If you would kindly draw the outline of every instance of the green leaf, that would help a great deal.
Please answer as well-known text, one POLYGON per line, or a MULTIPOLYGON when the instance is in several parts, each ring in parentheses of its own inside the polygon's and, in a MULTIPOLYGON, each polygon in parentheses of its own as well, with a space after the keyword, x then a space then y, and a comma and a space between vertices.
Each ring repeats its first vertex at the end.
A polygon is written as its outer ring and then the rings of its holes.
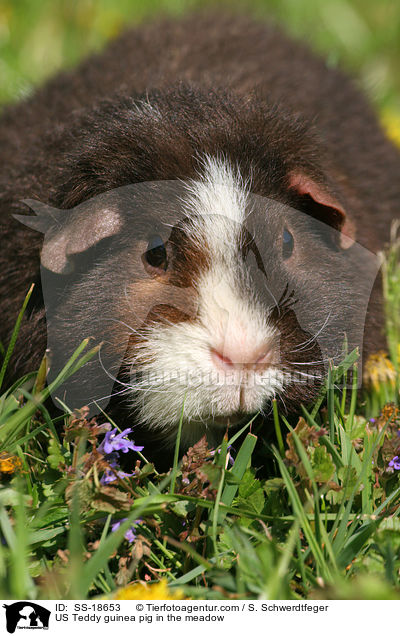
POLYGON ((264 507, 265 497, 262 485, 260 481, 254 477, 254 472, 252 469, 248 469, 245 473, 240 483, 238 495, 236 501, 236 505, 241 509, 249 509, 253 512, 257 513, 261 513, 264 507))
MULTIPOLYGON (((233 466, 229 472, 233 474, 238 480, 241 480, 251 460, 252 453, 254 449, 257 439, 255 435, 248 433, 239 450, 233 466)), ((231 505, 234 497, 238 489, 238 484, 226 484, 221 497, 221 502, 227 506, 231 505)), ((222 522, 222 520, 225 515, 220 512, 219 522, 222 522)))
POLYGON ((170 509, 178 516, 184 518, 186 518, 189 513, 195 509, 195 505, 192 503, 194 502, 186 501, 181 500, 183 501, 178 501, 173 503, 170 505, 170 509))
POLYGON ((103 486, 94 494, 90 503, 91 507, 95 510, 102 511, 110 513, 114 513, 120 510, 129 510, 132 502, 129 493, 126 492, 112 486, 103 486))
POLYGON ((0 398, 0 427, 2 422, 3 422, 20 408, 20 403, 16 398, 14 394, 9 395, 5 394, 0 398))
POLYGON ((364 417, 357 415, 353 417, 352 425, 350 433, 350 440, 354 440, 358 438, 362 438, 365 432, 367 421, 364 417))
POLYGON ((38 530, 29 533, 28 538, 28 543, 30 544, 41 543, 48 540, 53 538, 61 534, 66 533, 66 529, 65 526, 60 526, 54 528, 38 530))
MULTIPOLYGON (((11 487, 5 488, 4 487, 0 489, 0 506, 14 506, 18 505, 21 497, 21 493, 17 490, 11 487)), ((26 504, 30 504, 31 498, 29 495, 23 495, 23 500, 26 504)))
MULTIPOLYGON (((358 481, 358 475, 356 469, 352 466, 343 466, 338 471, 338 477, 341 482, 343 486, 343 493, 347 498, 352 493, 358 481)), ((359 488, 355 491, 358 492, 359 488)))
POLYGON ((211 488, 215 490, 218 488, 221 478, 222 473, 225 472, 223 468, 214 464, 208 463, 204 463, 199 470, 204 474, 210 483, 211 488))
POLYGON ((70 453, 63 447, 59 443, 54 437, 51 437, 48 447, 48 457, 47 459, 49 464, 52 469, 61 471, 65 467, 67 458, 70 458, 70 453))
POLYGON ((369 520, 358 529, 351 536, 344 544, 337 556, 337 562, 339 567, 344 568, 357 556, 368 540, 371 537, 380 522, 369 520))
POLYGON ((316 482, 323 483, 328 482, 332 477, 335 470, 335 466, 330 455, 325 446, 316 446, 318 447, 308 449, 311 457, 311 463, 315 480, 316 482))

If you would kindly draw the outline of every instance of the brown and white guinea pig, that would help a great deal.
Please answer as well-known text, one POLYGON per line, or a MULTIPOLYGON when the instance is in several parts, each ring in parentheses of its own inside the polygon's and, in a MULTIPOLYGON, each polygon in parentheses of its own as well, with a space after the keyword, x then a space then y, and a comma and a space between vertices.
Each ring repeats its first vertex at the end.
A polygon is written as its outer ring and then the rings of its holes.
POLYGON ((38 283, 23 323, 10 371, 10 379, 37 367, 48 343, 54 374, 85 336, 103 343, 100 356, 82 370, 61 394, 70 407, 107 400, 126 405, 127 423, 144 427, 172 442, 182 410, 184 444, 195 442, 205 431, 214 443, 227 427, 258 412, 269 414, 274 395, 289 413, 316 398, 330 359, 339 360, 345 337, 350 347, 363 345, 364 355, 383 346, 383 335, 376 253, 388 240, 391 221, 400 215, 400 155, 384 135, 370 107, 348 79, 273 27, 241 18, 197 15, 178 21, 163 21, 129 31, 73 71, 61 73, 24 101, 4 109, 0 122, 1 173, 0 178, 2 341, 7 342, 30 282, 38 283), (38 216, 21 218, 29 213, 25 200, 38 216))

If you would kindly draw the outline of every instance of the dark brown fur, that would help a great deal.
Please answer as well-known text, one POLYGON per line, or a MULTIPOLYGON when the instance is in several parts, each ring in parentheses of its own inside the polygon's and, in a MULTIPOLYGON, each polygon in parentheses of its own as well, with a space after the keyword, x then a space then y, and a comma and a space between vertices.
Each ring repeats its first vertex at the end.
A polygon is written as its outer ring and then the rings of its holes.
MULTIPOLYGON (((45 346, 46 332, 43 305, 40 294, 39 258, 42 236, 17 223, 10 215, 27 211, 21 200, 31 197, 67 209, 103 191, 140 181, 194 177, 199 153, 224 154, 245 173, 255 166, 253 192, 293 204, 299 203, 288 188, 288 176, 291 170, 305 170, 340 200, 356 227, 356 240, 372 251, 380 250, 388 239, 391 219, 399 216, 400 190, 400 155, 384 135, 364 97, 341 72, 329 69, 304 46, 288 39, 277 29, 242 18, 193 16, 182 20, 157 23, 126 32, 102 53, 84 62, 74 71, 61 73, 25 101, 5 108, 0 121, 1 172, 0 177, 0 228, 2 239, 0 254, 0 293, 2 300, 1 341, 7 343, 22 302, 32 280, 38 287, 23 325, 11 368, 12 375, 37 368, 45 346), (162 125, 135 111, 135 101, 140 97, 158 105, 163 115, 162 125)), ((366 351, 382 346, 378 284, 367 322, 366 351)))

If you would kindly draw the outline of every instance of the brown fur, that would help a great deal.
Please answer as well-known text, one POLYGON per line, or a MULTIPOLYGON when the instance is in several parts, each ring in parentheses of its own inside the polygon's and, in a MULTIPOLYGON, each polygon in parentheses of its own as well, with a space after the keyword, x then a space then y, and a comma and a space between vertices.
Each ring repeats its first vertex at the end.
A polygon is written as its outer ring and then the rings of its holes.
MULTIPOLYGON (((38 285, 23 325, 11 368, 11 376, 37 368, 45 346, 46 330, 39 276, 39 254, 42 236, 20 225, 11 215, 27 211, 21 199, 35 198, 61 208, 70 208, 103 191, 139 181, 193 177, 198 167, 197 156, 203 152, 222 154, 239 165, 244 176, 254 167, 253 192, 295 205, 302 203, 289 188, 291 171, 304 170, 340 200, 356 228, 356 240, 372 251, 380 250, 388 239, 391 219, 399 216, 400 188, 400 155, 384 135, 364 97, 341 72, 329 69, 304 46, 291 40, 273 27, 241 18, 195 16, 178 21, 170 20, 127 31, 103 52, 85 61, 74 71, 60 73, 28 99, 5 109, 0 120, 1 173, 0 178, 0 230, 2 235, 0 293, 2 300, 1 341, 7 343, 23 298, 32 280, 38 285), (158 106, 164 117, 161 125, 134 108, 138 97, 158 106)), ((382 346, 378 284, 368 317, 366 351, 382 346)))

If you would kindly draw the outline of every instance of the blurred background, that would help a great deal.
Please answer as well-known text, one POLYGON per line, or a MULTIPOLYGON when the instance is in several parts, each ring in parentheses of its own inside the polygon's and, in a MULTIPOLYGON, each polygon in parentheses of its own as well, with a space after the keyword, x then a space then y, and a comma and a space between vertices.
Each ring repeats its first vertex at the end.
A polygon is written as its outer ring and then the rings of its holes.
POLYGON ((285 25, 288 31, 308 41, 311 46, 322 54, 331 66, 340 65, 355 75, 384 117, 385 113, 400 114, 400 0, 232 0, 228 1, 208 0, 0 0, 0 105, 29 94, 35 85, 42 82, 60 68, 73 66, 84 56, 100 48, 129 24, 136 24, 162 14, 178 16, 188 11, 201 7, 228 7, 232 11, 241 11, 260 19, 272 19, 285 25))

